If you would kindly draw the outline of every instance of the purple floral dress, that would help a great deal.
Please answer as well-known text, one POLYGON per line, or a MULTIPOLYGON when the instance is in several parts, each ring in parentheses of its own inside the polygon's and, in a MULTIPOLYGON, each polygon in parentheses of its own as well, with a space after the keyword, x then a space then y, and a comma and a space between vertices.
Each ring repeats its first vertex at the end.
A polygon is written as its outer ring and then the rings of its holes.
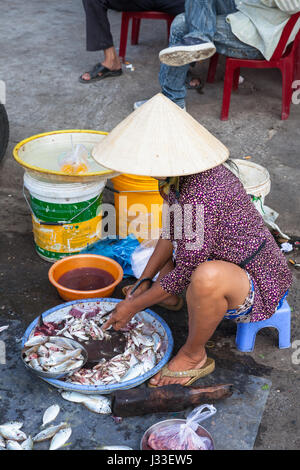
POLYGON ((171 218, 169 234, 166 236, 164 228, 162 237, 167 238, 176 243, 176 262, 174 270, 163 277, 160 282, 161 287, 170 294, 180 294, 189 284, 192 273, 200 264, 208 260, 224 260, 239 265, 249 273, 254 283, 255 295, 250 321, 253 322, 267 319, 274 314, 279 301, 290 286, 292 281, 292 275, 284 256, 278 247, 272 235, 265 225, 261 216, 254 206, 240 181, 232 172, 222 165, 195 175, 180 177, 179 182, 179 195, 172 186, 165 199, 169 205, 177 204, 181 207, 183 221, 188 222, 184 217, 184 205, 192 204, 194 208, 192 212, 191 223, 195 230, 197 213, 195 206, 201 204, 203 209, 204 233, 204 239, 199 248, 187 249, 187 245, 191 240, 191 236, 185 237, 183 229, 183 237, 176 239, 176 231, 179 223, 176 217, 171 218))

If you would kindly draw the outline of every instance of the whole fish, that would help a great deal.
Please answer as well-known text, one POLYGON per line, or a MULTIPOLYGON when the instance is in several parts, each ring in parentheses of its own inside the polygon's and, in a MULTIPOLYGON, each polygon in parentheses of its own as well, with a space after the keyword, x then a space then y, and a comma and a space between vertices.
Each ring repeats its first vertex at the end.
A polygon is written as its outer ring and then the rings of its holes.
POLYGON ((95 413, 100 414, 110 414, 111 412, 111 403, 109 398, 101 396, 88 396, 82 403, 87 409, 95 413))
POLYGON ((4 439, 16 441, 22 441, 26 439, 27 438, 26 434, 22 431, 21 431, 19 427, 19 423, 15 426, 13 426, 13 422, 12 424, 5 424, 0 426, 0 434, 4 439))
POLYGON ((6 449, 9 450, 24 450, 21 445, 17 442, 13 440, 8 440, 6 444, 6 449))
POLYGON ((111 414, 111 400, 108 398, 101 395, 89 395, 81 394, 77 392, 61 392, 61 396, 66 400, 77 403, 82 403, 85 407, 94 412, 100 414, 111 414))
POLYGON ((145 373, 144 368, 143 363, 139 362, 129 369, 127 373, 121 378, 120 382, 128 381, 133 379, 145 373))
POLYGON ((75 368, 80 367, 83 363, 83 361, 79 361, 69 360, 62 363, 48 368, 48 371, 52 373, 68 372, 75 368))
POLYGON ((32 358, 34 359, 30 360, 29 364, 33 369, 38 370, 43 370, 40 364, 38 359, 36 358, 32 358))
POLYGON ((29 347, 44 344, 48 339, 48 337, 47 336, 39 335, 38 336, 34 336, 27 340, 27 341, 24 345, 24 347, 29 347))
POLYGON ((51 422, 55 420, 60 411, 60 409, 59 405, 55 404, 47 408, 43 416, 43 421, 42 426, 44 426, 51 422))
POLYGON ((65 400, 77 403, 81 403, 86 399, 86 395, 82 394, 78 392, 69 392, 65 391, 61 393, 61 395, 65 400))
POLYGON ((23 451, 24 450, 32 450, 33 448, 33 444, 34 444, 32 439, 30 435, 25 441, 23 441, 21 445, 23 451))
POLYGON ((74 359, 78 357, 82 354, 82 350, 83 349, 79 348, 78 349, 71 351, 67 353, 59 352, 51 354, 49 358, 45 357, 40 358, 40 364, 44 367, 48 367, 59 365, 69 360, 70 359, 74 359))
POLYGON ((72 430, 71 427, 65 427, 67 428, 62 429, 55 434, 51 441, 50 445, 49 450, 55 450, 63 446, 67 441, 71 435, 72 434, 72 430))
POLYGON ((56 345, 65 349, 69 349, 72 350, 74 349, 74 346, 69 342, 67 338, 56 336, 58 337, 52 338, 51 339, 51 343, 46 343, 46 347, 48 344, 49 346, 52 344, 56 345))
POLYGON ((9 325, 5 325, 5 326, 0 327, 0 334, 3 330, 4 331, 9 328, 9 325))
POLYGON ((50 439, 51 438, 58 432, 63 429, 68 427, 68 424, 65 422, 63 422, 58 425, 54 426, 51 426, 42 431, 35 436, 33 438, 33 442, 39 442, 50 439))

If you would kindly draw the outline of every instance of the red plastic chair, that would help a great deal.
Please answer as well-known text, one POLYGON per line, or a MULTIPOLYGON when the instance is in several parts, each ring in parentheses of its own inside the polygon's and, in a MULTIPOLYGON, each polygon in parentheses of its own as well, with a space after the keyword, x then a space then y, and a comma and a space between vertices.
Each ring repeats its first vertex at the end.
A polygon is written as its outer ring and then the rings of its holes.
MULTIPOLYGON (((227 120, 229 112, 231 94, 231 90, 237 90, 239 82, 240 67, 253 68, 280 68, 282 75, 282 104, 281 119, 284 120, 288 118, 290 110, 290 106, 293 91, 292 84, 300 71, 300 29, 291 45, 290 43, 285 52, 284 52, 288 39, 297 21, 300 17, 300 12, 291 16, 283 31, 277 47, 270 60, 259 60, 241 59, 226 57, 226 63, 223 96, 223 100, 221 114, 221 120, 227 120)), ((207 83, 213 83, 214 81, 219 55, 217 52, 210 60, 207 78, 207 83)))
POLYGON ((171 24, 174 18, 175 17, 166 13, 155 11, 141 11, 135 12, 132 11, 128 12, 122 12, 122 17, 120 38, 119 55, 122 59, 123 62, 125 62, 125 58, 126 52, 129 22, 132 18, 132 23, 131 44, 134 45, 138 44, 139 35, 141 19, 154 19, 165 20, 167 23, 167 27, 168 39, 169 37, 171 24))

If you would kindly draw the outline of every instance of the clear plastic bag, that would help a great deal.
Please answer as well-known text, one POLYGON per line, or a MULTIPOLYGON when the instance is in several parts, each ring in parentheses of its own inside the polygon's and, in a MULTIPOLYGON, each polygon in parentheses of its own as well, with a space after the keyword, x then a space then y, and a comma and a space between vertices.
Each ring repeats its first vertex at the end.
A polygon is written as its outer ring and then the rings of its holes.
POLYGON ((148 446, 154 450, 210 450, 213 448, 213 444, 210 438, 205 436, 200 436, 197 432, 200 422, 215 414, 217 410, 213 405, 201 405, 193 410, 188 416, 185 423, 176 422, 168 424, 163 424, 151 433, 148 438, 148 446), (201 412, 204 408, 208 408, 208 411, 201 412))
POLYGON ((74 147, 72 147, 71 153, 63 154, 59 160, 60 170, 65 173, 70 174, 75 174, 86 173, 88 170, 88 155, 89 157, 88 151, 82 144, 78 144, 74 147))

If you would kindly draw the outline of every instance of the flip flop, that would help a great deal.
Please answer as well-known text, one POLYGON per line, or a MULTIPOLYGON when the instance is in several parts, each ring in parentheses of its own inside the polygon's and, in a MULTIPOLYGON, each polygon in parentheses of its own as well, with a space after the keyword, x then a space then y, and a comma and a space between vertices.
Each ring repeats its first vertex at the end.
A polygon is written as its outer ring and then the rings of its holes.
POLYGON ((188 71, 187 74, 185 82, 185 85, 187 89, 193 89, 198 91, 199 93, 204 87, 204 85, 199 77, 193 77, 190 71, 188 71), (195 79, 199 80, 199 84, 195 86, 191 85, 190 86, 190 82, 194 79, 195 79))
POLYGON ((79 77, 79 81, 82 83, 89 83, 97 81, 104 79, 108 77, 113 77, 120 76, 123 72, 122 73, 122 68, 118 70, 113 70, 113 71, 107 68, 100 63, 97 63, 93 68, 93 69, 84 73, 88 73, 90 75, 90 79, 86 80, 81 77, 85 74, 83 74, 79 77), (100 71, 103 74, 99 75, 100 71))
MULTIPOLYGON (((172 311, 177 311, 181 310, 184 304, 184 301, 182 297, 180 297, 177 304, 173 306, 168 305, 164 303, 161 303, 157 304, 158 306, 166 309, 172 311)), ((125 297, 126 297, 127 293, 128 290, 134 286, 135 285, 130 285, 122 288, 122 292, 125 297)))
MULTIPOLYGON (((212 358, 207 358, 206 363, 199 369, 193 369, 182 371, 172 371, 168 369, 168 364, 164 366, 161 370, 161 377, 175 377, 179 378, 188 377, 192 378, 183 386, 189 386, 200 378, 201 378, 213 372, 215 368, 215 362, 212 358)), ((148 382, 148 387, 153 388, 158 388, 158 385, 154 385, 148 382)))

